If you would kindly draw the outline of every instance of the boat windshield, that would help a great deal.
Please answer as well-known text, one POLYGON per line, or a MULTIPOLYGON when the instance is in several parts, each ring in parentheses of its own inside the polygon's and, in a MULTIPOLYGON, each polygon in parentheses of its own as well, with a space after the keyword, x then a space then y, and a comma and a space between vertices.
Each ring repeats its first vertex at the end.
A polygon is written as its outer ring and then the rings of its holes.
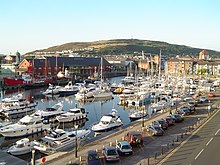
POLYGON ((110 123, 107 121, 101 121, 102 124, 107 125, 110 123))
POLYGON ((18 124, 25 125, 33 125, 35 123, 33 122, 23 122, 19 121, 18 124))
POLYGON ((15 145, 17 146, 15 147, 20 148, 24 147, 24 143, 20 144, 15 145))

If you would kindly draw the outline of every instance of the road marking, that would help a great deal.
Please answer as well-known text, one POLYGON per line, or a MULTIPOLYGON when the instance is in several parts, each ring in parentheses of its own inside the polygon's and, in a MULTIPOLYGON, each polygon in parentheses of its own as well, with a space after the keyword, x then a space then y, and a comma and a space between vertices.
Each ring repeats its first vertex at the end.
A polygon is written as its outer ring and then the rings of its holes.
POLYGON ((206 144, 207 147, 209 144, 213 139, 213 136, 206 144))
POLYGON ((195 158, 195 161, 199 156, 204 150, 205 149, 203 149, 202 149, 195 158))
POLYGON ((218 129, 215 134, 216 135, 219 133, 220 129, 218 129))
POLYGON ((205 125, 214 117, 220 112, 218 110, 216 113, 215 112, 213 116, 212 116, 201 125, 200 126, 198 129, 197 128, 195 132, 194 132, 185 140, 177 147, 168 154, 165 158, 160 161, 157 165, 161 165, 167 160, 176 152, 186 143, 193 137, 191 136, 194 136, 198 131, 202 129, 204 125, 205 125))

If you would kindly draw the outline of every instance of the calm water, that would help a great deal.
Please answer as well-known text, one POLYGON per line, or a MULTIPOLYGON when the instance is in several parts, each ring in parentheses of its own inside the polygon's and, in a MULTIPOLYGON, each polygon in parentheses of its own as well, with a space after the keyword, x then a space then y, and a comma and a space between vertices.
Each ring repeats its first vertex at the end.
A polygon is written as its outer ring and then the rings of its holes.
MULTIPOLYGON (((75 100, 74 96, 62 97, 46 97, 41 94, 46 88, 41 88, 32 90, 21 91, 24 92, 24 97, 27 99, 33 99, 38 102, 36 109, 45 109, 46 107, 50 107, 57 103, 61 101, 63 101, 64 106, 64 110, 67 110, 76 106, 80 107, 84 107, 88 113, 88 120, 80 121, 76 124, 79 124, 80 128, 87 129, 91 129, 91 126, 99 121, 103 114, 107 114, 111 112, 112 108, 113 108, 117 109, 118 113, 120 116, 122 120, 124 125, 126 125, 131 122, 128 116, 128 110, 127 110, 122 106, 118 106, 119 99, 118 97, 114 95, 112 100, 104 101, 88 102, 84 104, 80 103, 75 100)), ((17 141, 19 139, 4 139, 4 137, 0 137, 0 148, 4 148, 17 141)), ((73 128, 74 123, 66 123, 64 124, 60 124, 60 128, 68 129, 69 128, 73 128)), ((114 82, 118 83, 121 82, 122 77, 117 77, 109 79, 110 82, 114 82)), ((15 91, 12 93, 1 93, 1 96, 3 96, 7 97, 11 95, 16 94, 17 90, 15 93, 15 91)), ((38 135, 30 136, 30 140, 35 139, 41 138, 41 134, 38 135)), ((93 132, 90 136, 91 139, 94 135, 94 133, 93 132)))

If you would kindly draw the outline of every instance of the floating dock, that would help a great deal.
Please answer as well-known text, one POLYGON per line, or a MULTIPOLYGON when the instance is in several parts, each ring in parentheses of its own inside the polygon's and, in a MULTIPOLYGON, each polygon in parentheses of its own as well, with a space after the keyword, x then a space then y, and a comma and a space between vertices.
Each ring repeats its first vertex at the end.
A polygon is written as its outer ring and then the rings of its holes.
POLYGON ((23 165, 27 164, 27 162, 23 160, 9 154, 5 152, 0 151, 0 164, 4 164, 17 165, 23 165))

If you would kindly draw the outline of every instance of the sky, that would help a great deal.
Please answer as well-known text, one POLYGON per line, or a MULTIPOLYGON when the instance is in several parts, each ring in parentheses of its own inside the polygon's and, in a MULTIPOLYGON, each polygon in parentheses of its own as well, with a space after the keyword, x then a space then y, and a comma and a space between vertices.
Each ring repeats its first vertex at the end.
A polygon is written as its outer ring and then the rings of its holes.
POLYGON ((0 54, 14 54, 17 50, 22 54, 35 50, 42 49, 70 42, 83 42, 103 40, 114 39, 128 39, 132 38, 158 41, 162 41, 174 44, 185 45, 200 48, 220 51, 220 0, 0 0, 0 54))

